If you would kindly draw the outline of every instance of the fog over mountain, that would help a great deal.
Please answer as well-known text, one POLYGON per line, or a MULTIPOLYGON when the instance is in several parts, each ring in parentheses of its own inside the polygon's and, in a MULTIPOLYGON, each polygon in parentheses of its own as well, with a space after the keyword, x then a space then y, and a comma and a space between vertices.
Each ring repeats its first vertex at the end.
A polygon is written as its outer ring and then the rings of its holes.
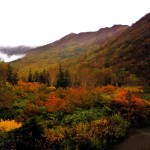
POLYGON ((5 53, 1 52, 0 53, 0 60, 6 62, 10 62, 24 57, 26 55, 24 54, 17 54, 9 55, 5 53))
POLYGON ((16 47, 0 47, 0 60, 6 62, 10 62, 21 58, 25 56, 31 48, 32 48, 34 47, 24 46, 18 46, 16 47))

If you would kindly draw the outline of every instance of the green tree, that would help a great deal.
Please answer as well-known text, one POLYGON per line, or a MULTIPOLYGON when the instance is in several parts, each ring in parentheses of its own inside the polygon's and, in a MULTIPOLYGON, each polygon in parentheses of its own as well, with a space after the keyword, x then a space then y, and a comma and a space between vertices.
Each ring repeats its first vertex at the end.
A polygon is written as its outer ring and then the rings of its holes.
POLYGON ((66 86, 65 85, 65 81, 64 70, 63 72, 61 65, 59 68, 58 78, 57 79, 56 87, 61 87, 65 88, 66 86))
POLYGON ((8 64, 7 69, 7 75, 6 73, 7 78, 6 76, 8 82, 12 82, 13 78, 12 80, 13 74, 12 68, 10 64, 8 64))
POLYGON ((33 76, 31 70, 32 69, 30 69, 28 77, 28 82, 33 82, 33 76))
POLYGON ((57 84, 56 82, 56 87, 61 87, 65 88, 71 85, 71 79, 70 74, 68 70, 63 71, 62 67, 60 66, 58 75, 57 84))
POLYGON ((14 72, 12 76, 12 80, 11 83, 13 84, 17 84, 18 82, 18 73, 16 72, 14 72))
POLYGON ((40 82, 43 83, 48 83, 49 85, 48 81, 49 82, 48 78, 48 74, 47 74, 45 69, 44 68, 43 72, 40 73, 40 82))
POLYGON ((9 82, 13 84, 17 84, 18 80, 18 73, 15 71, 13 69, 10 64, 7 65, 6 76, 6 80, 9 82))
POLYGON ((71 77, 69 72, 68 69, 64 72, 64 81, 65 87, 71 86, 71 77))
POLYGON ((0 87, 5 84, 6 80, 6 71, 7 67, 5 63, 1 62, 0 63, 0 87))
POLYGON ((40 75, 38 71, 36 71, 34 75, 33 80, 35 82, 40 82, 40 75))

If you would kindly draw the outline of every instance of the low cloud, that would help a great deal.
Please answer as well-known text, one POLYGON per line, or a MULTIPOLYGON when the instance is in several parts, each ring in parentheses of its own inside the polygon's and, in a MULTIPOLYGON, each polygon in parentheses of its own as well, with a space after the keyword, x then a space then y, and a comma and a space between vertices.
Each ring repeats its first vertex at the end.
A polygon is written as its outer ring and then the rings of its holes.
POLYGON ((21 54, 15 55, 17 54, 9 55, 5 53, 0 52, 0 60, 5 62, 9 62, 14 61, 18 59, 22 58, 26 55, 25 54, 21 54))

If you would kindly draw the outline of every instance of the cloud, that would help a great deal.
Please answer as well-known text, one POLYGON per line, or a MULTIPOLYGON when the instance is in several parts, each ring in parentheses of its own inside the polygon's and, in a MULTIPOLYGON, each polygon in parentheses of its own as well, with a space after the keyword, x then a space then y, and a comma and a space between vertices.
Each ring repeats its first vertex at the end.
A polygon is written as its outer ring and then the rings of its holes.
POLYGON ((0 52, 0 60, 6 62, 10 62, 24 57, 25 55, 26 54, 22 54, 20 55, 21 54, 17 55, 13 54, 14 55, 9 55, 5 53, 0 52))

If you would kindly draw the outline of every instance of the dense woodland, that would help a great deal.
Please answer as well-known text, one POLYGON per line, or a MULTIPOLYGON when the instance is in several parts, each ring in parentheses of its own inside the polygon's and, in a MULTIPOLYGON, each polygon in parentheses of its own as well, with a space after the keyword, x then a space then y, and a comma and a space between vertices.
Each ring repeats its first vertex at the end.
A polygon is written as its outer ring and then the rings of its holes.
MULTIPOLYGON (((124 140, 133 128, 138 128, 150 126, 150 95, 149 60, 150 18, 149 14, 130 27, 124 26, 118 30, 118 26, 112 27, 115 34, 108 39, 105 38, 104 42, 98 42, 98 40, 94 40, 94 45, 91 41, 88 46, 84 45, 82 50, 75 46, 76 50, 70 48, 71 54, 67 49, 66 40, 73 43, 73 39, 84 38, 86 44, 87 40, 85 34, 76 35, 72 34, 50 45, 52 49, 60 54, 57 58, 53 55, 45 56, 53 51, 42 47, 43 53, 40 47, 30 52, 24 59, 11 63, 0 62, 0 149, 3 150, 66 150, 98 150, 111 149, 117 144, 124 140), (71 53, 75 53, 78 51, 78 56, 72 57, 71 53), (59 42, 60 51, 56 50, 59 42), (50 61, 47 61, 47 57, 51 57, 50 61), (62 57, 63 53, 68 55, 62 57), (84 48, 89 47, 90 51, 84 48), (60 48, 66 46, 64 50, 60 48), (80 50, 85 53, 79 53, 80 50), (37 49, 37 56, 35 54, 37 49), (116 30, 118 31, 116 35, 116 30)), ((105 34, 104 29, 99 31, 98 35, 105 34)), ((90 38, 89 34, 93 37, 96 33, 86 33, 90 38)), ((107 29, 112 36, 112 30, 107 29)))

